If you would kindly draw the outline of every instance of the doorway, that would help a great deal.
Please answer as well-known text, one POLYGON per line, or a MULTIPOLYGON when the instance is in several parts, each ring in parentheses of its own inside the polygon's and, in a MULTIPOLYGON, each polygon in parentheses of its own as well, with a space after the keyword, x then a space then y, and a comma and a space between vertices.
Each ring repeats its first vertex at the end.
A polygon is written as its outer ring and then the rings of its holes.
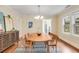
POLYGON ((42 21, 43 23, 43 33, 45 34, 49 34, 47 33, 51 32, 51 20, 50 19, 46 20, 48 19, 42 21))

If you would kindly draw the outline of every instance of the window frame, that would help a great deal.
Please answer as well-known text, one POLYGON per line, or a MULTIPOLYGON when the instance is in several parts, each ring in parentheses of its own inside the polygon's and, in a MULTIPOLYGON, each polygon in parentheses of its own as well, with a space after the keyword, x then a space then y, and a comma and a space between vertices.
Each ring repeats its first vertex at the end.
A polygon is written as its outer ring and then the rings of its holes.
POLYGON ((77 19, 77 15, 79 19, 79 12, 75 12, 69 15, 64 16, 62 20, 62 28, 63 34, 65 34, 70 35, 70 34, 74 36, 79 37, 79 35, 75 33, 74 29, 75 19, 76 17, 77 19), (71 18, 70 19, 70 32, 65 32, 64 29, 64 19, 67 17, 71 18))
POLYGON ((71 21, 70 16, 64 16, 62 21, 63 24, 61 25, 63 26, 62 30, 64 34, 70 34, 71 32, 71 22, 70 23, 69 27, 70 25, 70 31, 68 32, 65 31, 64 28, 65 30, 64 24, 65 26, 65 20, 64 19, 68 19, 68 17, 70 21, 71 21))
POLYGON ((76 35, 74 26, 75 24, 75 19, 78 18, 79 18, 79 12, 75 12, 77 13, 73 13, 72 16, 72 34, 75 36, 79 36, 79 34, 77 34, 76 35))

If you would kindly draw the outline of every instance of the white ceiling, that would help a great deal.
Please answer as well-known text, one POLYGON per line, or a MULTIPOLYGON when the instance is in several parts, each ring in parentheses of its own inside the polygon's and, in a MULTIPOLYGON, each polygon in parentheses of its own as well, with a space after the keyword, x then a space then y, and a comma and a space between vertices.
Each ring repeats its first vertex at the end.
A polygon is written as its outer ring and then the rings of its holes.
MULTIPOLYGON (((12 8, 20 14, 23 15, 34 16, 39 15, 39 10, 38 5, 11 5, 10 7, 12 8)), ((66 5, 40 5, 40 13, 42 16, 46 16, 49 17, 54 15, 57 14, 63 10, 64 10, 65 7, 66 9, 66 5)))

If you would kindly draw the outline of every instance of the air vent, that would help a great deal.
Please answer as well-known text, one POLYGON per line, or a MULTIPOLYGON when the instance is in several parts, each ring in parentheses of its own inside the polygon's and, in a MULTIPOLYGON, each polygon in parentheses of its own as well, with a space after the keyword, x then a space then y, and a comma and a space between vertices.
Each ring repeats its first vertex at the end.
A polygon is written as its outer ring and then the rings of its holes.
POLYGON ((70 8, 71 6, 72 5, 67 5, 66 8, 70 8))

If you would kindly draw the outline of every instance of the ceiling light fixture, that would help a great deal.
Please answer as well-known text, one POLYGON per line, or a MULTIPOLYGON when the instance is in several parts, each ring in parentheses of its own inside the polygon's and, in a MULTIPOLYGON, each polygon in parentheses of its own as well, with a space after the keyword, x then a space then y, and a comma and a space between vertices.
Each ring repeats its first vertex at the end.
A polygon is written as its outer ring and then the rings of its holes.
POLYGON ((38 13, 39 15, 34 17, 34 19, 43 19, 44 17, 45 16, 41 16, 40 7, 40 5, 36 6, 38 7, 38 13))

